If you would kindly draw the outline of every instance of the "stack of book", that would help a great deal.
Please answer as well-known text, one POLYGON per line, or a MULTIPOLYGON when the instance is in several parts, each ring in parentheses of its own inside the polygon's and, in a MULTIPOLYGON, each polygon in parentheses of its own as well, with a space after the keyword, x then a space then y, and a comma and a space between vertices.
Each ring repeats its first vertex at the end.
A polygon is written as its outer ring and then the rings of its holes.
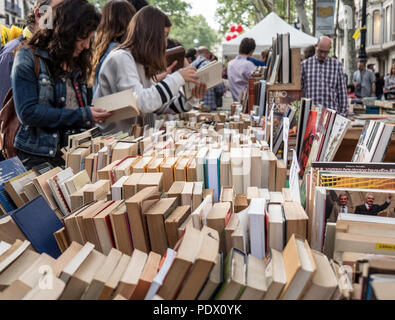
POLYGON ((292 235, 282 252, 273 249, 262 259, 232 248, 225 258, 220 250, 220 236, 216 230, 206 226, 200 230, 188 226, 183 236, 172 249, 168 247, 162 255, 152 251, 147 253, 136 249, 130 255, 113 248, 106 254, 99 252, 92 243, 81 244, 74 242, 57 258, 35 252, 30 249, 30 242, 18 240, 12 243, 0 242, 0 300, 112 300, 176 300, 232 300, 236 299, 247 300, 331 299, 335 297, 340 281, 326 256, 309 248, 307 241, 292 235), (46 276, 51 277, 51 287, 45 286, 46 276), (44 268, 48 273, 43 277, 42 272, 44 268))

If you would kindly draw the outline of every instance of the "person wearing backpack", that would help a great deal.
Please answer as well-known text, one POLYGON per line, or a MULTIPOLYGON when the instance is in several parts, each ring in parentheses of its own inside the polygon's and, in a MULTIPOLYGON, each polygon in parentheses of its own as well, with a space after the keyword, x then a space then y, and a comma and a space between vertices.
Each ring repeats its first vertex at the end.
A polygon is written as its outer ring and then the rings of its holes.
POLYGON ((62 0, 36 0, 34 4, 32 9, 28 15, 26 19, 26 26, 18 37, 10 41, 1 48, 0 53, 0 71, 1 69, 0 78, 0 108, 2 107, 4 99, 6 95, 11 87, 11 72, 14 59, 14 51, 24 42, 32 37, 34 32, 38 30, 39 26, 39 21, 42 15, 39 10, 45 6, 54 6, 62 0))
POLYGON ((85 0, 65 0, 53 8, 53 28, 40 30, 21 48, 17 51, 11 75, 14 107, 21 124, 17 131, 14 142, 14 146, 17 150, 17 155, 28 170, 34 166, 44 162, 48 162, 55 166, 63 166, 64 162, 60 149, 67 145, 67 139, 68 135, 79 132, 80 129, 89 128, 95 123, 101 123, 112 114, 103 109, 91 107, 87 92, 86 83, 91 70, 91 44, 96 29, 100 21, 100 15, 92 4, 85 0), (39 69, 37 78, 35 69, 38 61, 39 69))

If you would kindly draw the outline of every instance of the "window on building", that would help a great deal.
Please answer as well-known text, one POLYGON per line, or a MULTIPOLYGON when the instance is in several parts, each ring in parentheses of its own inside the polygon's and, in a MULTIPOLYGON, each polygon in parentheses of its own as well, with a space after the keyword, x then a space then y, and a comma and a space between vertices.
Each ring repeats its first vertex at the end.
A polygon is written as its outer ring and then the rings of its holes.
POLYGON ((373 12, 373 45, 375 45, 380 44, 381 40, 381 19, 380 12, 381 11, 377 10, 373 12))
POLYGON ((386 29, 385 33, 386 37, 385 40, 386 42, 390 42, 392 40, 392 36, 391 32, 392 28, 392 6, 388 6, 386 9, 386 23, 385 25, 386 29))
POLYGON ((367 30, 366 37, 367 35, 366 44, 367 46, 371 46, 372 44, 372 19, 370 14, 368 14, 367 17, 367 30))
POLYGON ((7 13, 6 16, 5 24, 9 26, 10 25, 10 21, 9 16, 7 13))

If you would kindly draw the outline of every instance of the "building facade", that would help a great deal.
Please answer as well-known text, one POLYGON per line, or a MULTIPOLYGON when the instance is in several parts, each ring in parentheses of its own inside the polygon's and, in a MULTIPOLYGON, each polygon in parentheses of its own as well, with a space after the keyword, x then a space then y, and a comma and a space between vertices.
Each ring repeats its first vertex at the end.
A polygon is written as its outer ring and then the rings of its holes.
POLYGON ((0 24, 5 24, 3 25, 10 26, 15 25, 22 26, 27 15, 27 14, 32 6, 33 2, 32 0, 0 0, 0 24))
MULTIPOLYGON (((390 73, 391 65, 395 63, 395 24, 394 20, 395 14, 395 0, 368 0, 367 5, 367 21, 366 51, 368 58, 367 64, 375 64, 375 72, 379 72, 382 76, 390 73)), ((340 1, 339 14, 339 29, 336 46, 336 54, 342 62, 346 62, 345 56, 346 54, 346 42, 344 30, 347 28, 347 10, 340 1)), ((355 26, 352 28, 355 30, 361 27, 362 17, 362 0, 355 0, 356 9, 354 14, 355 20, 355 26)), ((356 42, 356 52, 360 47, 360 37, 356 42)))

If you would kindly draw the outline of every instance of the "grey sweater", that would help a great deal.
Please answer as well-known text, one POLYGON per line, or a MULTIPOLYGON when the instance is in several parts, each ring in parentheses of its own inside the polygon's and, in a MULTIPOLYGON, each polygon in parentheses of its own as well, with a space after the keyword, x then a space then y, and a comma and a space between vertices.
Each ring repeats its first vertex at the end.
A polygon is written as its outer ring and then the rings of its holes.
MULTIPOLYGON (((146 77, 144 67, 140 64, 136 63, 130 51, 123 49, 115 49, 106 58, 100 70, 97 90, 94 92, 94 98, 101 97, 129 89, 137 96, 139 109, 142 114, 156 113, 157 114, 170 113, 174 114, 190 111, 194 105, 198 103, 198 99, 192 98, 187 102, 182 91, 182 86, 186 83, 179 72, 168 75, 165 79, 157 83, 146 77)), ((133 123, 133 119, 127 119, 114 123, 107 124, 100 126, 104 134, 112 134, 120 131, 129 132, 133 123)))

